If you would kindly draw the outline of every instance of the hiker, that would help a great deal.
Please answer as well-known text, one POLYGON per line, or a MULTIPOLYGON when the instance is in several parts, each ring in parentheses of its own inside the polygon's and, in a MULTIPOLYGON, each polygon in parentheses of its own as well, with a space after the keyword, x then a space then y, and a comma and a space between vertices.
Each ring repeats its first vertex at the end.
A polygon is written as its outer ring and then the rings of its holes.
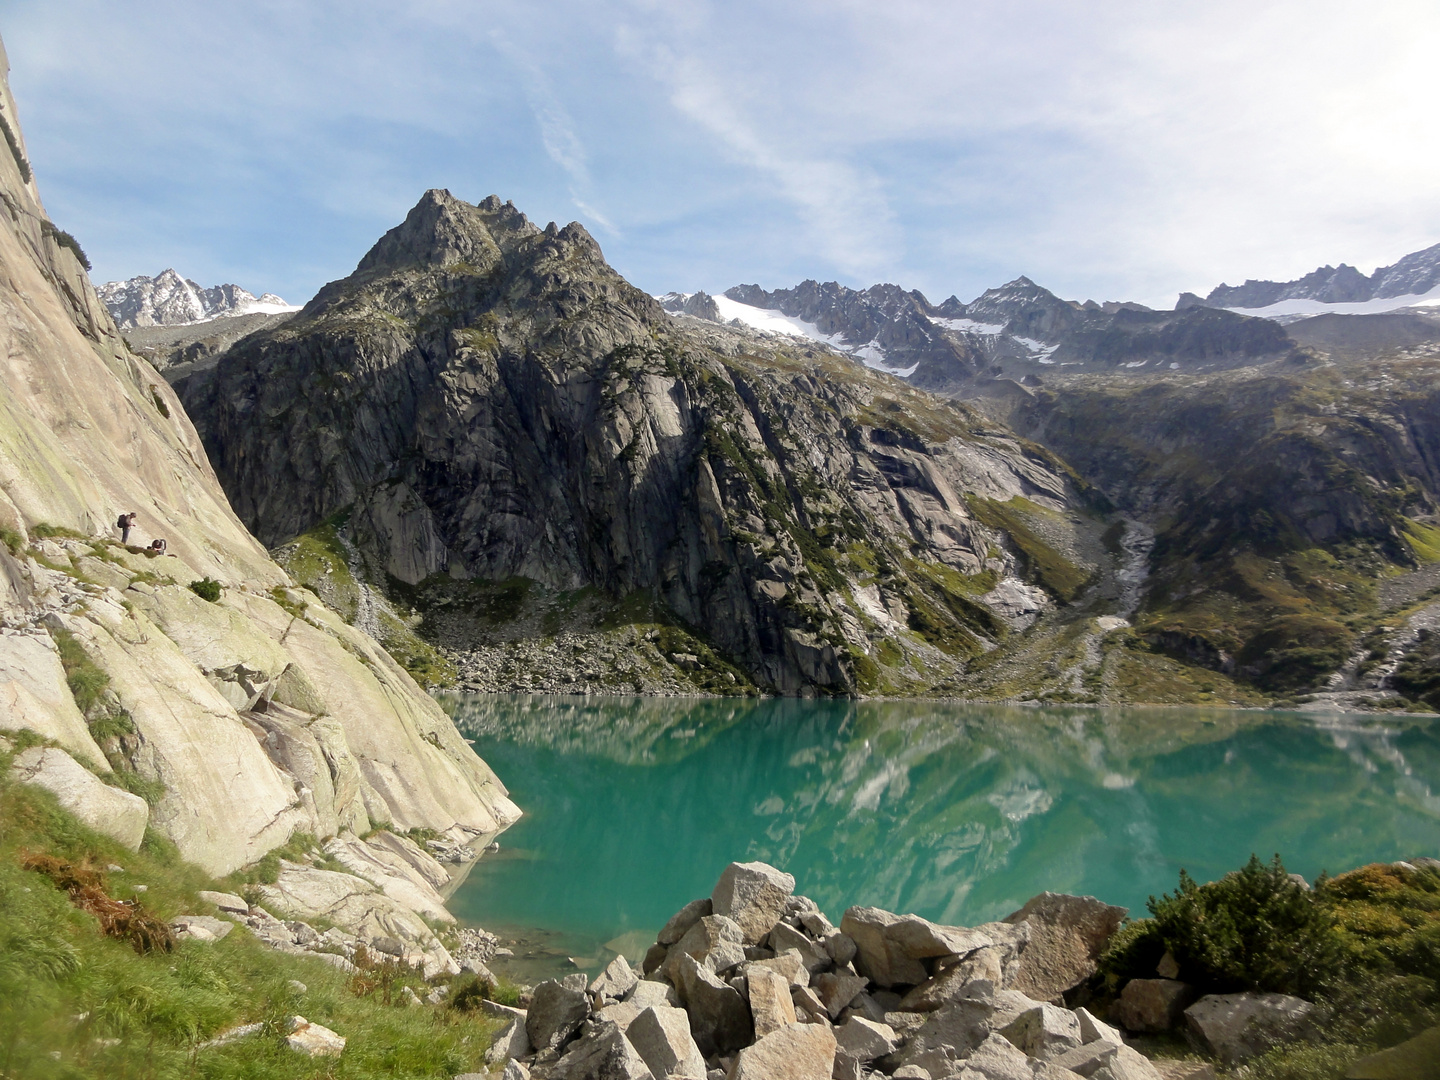
POLYGON ((128 545, 128 539, 130 531, 134 527, 137 517, 137 513, 132 512, 128 513, 124 513, 117 519, 117 527, 121 530, 122 545, 128 545))
POLYGON ((155 538, 149 546, 149 549, 159 555, 165 554, 167 544, 165 539, 161 538, 155 538))

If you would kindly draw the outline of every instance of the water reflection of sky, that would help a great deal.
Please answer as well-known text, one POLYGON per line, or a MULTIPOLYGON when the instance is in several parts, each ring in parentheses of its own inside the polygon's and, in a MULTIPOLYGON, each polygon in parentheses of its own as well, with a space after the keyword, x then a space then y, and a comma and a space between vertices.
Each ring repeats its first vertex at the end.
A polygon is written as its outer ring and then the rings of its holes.
POLYGON ((1025 709, 954 704, 556 699, 489 696, 451 699, 457 722, 508 785, 527 816, 501 839, 501 857, 481 861, 454 901, 456 913, 476 921, 557 928, 605 940, 628 931, 651 931, 687 900, 707 893, 721 868, 732 859, 762 859, 788 869, 834 919, 852 903, 867 903, 959 924, 1004 916, 1043 889, 1096 895, 1142 914, 1146 896, 1173 889, 1181 866, 1201 880, 1217 877, 1257 854, 1281 853, 1289 868, 1311 877, 1373 861, 1440 852, 1440 729, 1425 719, 1327 725, 1285 714, 1192 710, 1025 709))

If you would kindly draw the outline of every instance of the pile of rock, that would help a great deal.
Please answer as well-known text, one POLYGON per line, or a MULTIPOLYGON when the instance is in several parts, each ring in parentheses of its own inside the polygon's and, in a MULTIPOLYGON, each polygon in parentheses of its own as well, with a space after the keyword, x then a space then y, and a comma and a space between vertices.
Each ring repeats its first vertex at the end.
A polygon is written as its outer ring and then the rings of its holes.
POLYGON ((1098 952, 1125 914, 1091 898, 1043 895, 1006 921, 973 928, 952 927, 868 907, 851 908, 836 928, 810 899, 794 895, 794 878, 763 863, 735 863, 724 871, 711 896, 689 903, 662 928, 638 973, 620 956, 591 982, 581 974, 535 986, 528 1010, 502 1010, 512 1019, 492 1048, 492 1064, 507 1059, 505 1076, 557 1080, 852 1080, 884 1074, 902 1080, 1073 1080, 1161 1080, 1162 1074, 1110 1027, 1083 1009, 1071 1011, 1058 1004, 1061 994, 1093 975, 1098 952))

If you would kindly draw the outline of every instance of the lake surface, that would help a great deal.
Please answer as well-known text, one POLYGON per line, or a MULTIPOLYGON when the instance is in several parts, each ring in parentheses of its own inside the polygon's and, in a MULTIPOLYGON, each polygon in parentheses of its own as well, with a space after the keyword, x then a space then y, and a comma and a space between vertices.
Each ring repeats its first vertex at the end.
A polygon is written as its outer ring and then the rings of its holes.
POLYGON ((1293 714, 1194 709, 1019 708, 945 703, 615 699, 464 695, 441 699, 478 751, 504 780, 526 817, 500 837, 501 851, 480 861, 452 899, 454 914, 519 941, 514 975, 540 977, 571 956, 593 972, 616 950, 635 959, 674 910, 709 891, 728 861, 760 859, 789 871, 837 924, 845 908, 859 902, 962 926, 1003 917, 1043 890, 1095 895, 1143 916, 1147 897, 1174 889, 1182 866, 1201 882, 1279 852, 1290 870, 1307 876, 1440 851, 1440 723, 1426 718, 1310 718, 1293 714))

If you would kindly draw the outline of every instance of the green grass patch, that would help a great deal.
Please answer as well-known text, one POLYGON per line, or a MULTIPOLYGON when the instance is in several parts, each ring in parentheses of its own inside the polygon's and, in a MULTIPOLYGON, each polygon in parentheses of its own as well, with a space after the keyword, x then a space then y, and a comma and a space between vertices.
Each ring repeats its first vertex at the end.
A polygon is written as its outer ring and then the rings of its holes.
POLYGON ((982 523, 1006 533, 1029 565, 1030 569, 1051 592, 1067 603, 1073 601, 1084 586, 1089 583, 1091 575, 1075 565, 1042 538, 1028 519, 1043 512, 1038 506, 1018 496, 1006 502, 980 498, 969 494, 967 501, 972 512, 982 523))
POLYGON ((111 679, 89 656, 76 637, 67 630, 57 629, 50 632, 56 645, 69 688, 80 712, 88 717, 100 706, 111 679))
POLYGON ((1407 519, 1402 531, 1402 535, 1416 559, 1423 563, 1432 563, 1440 560, 1440 528, 1412 520, 1407 519))

